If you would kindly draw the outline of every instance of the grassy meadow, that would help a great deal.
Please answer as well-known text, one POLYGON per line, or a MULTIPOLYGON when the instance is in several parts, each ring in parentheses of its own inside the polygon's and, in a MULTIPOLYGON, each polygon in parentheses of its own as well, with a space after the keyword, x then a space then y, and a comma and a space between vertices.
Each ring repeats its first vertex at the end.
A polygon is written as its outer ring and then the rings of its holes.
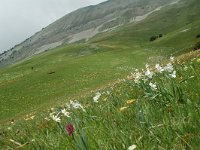
POLYGON ((200 91, 199 79, 200 67, 200 51, 191 53, 180 56, 172 62, 164 62, 160 64, 161 68, 154 68, 155 64, 152 64, 143 70, 140 69, 133 72, 128 76, 111 85, 77 100, 72 100, 52 108, 46 111, 30 113, 20 120, 13 120, 2 128, 0 143, 3 149, 78 149, 82 150, 93 149, 127 149, 135 146, 139 149, 198 149, 200 137, 199 126, 199 117, 200 109, 199 105, 200 91), (74 130, 69 131, 66 127, 69 123, 73 125, 74 130))
POLYGON ((72 97, 81 96, 94 90, 113 82, 118 79, 123 77, 129 73, 135 68, 139 68, 148 62, 158 62, 170 56, 170 55, 177 56, 190 50, 193 45, 199 40, 195 37, 200 29, 199 14, 199 1, 193 0, 188 5, 188 1, 182 0, 184 4, 178 5, 173 5, 166 7, 151 15, 146 19, 138 23, 128 24, 113 31, 100 34, 96 36, 86 43, 64 45, 54 49, 25 60, 14 65, 0 70, 0 122, 6 122, 6 121, 16 117, 21 116, 31 111, 43 110, 43 109, 68 100, 72 97), (150 36, 161 34, 164 36, 153 42, 149 42, 150 36), (176 23, 172 21, 176 19, 176 23))
POLYGON ((104 46, 98 45, 78 44, 80 45, 73 45, 61 47, 20 63, 9 68, 1 71, 0 84, 0 97, 1 101, 0 110, 1 113, 0 120, 12 119, 12 118, 22 114, 28 113, 30 110, 34 111, 48 107, 64 101, 70 97, 82 95, 90 91, 106 85, 125 75, 135 68, 144 65, 145 60, 150 56, 154 54, 136 47, 133 51, 131 48, 123 48, 127 50, 123 50, 121 47, 115 48, 108 48, 104 46))
POLYGON ((182 0, 181 5, 172 5, 164 8, 159 11, 152 14, 147 18, 140 22, 127 24, 112 31, 99 34, 94 37, 85 43, 77 43, 61 46, 24 60, 5 68, 0 68, 0 149, 67 149, 71 150, 76 149, 84 150, 93 149, 107 150, 138 149, 191 149, 198 150, 200 146, 199 142, 200 138, 200 107, 199 103, 200 97, 200 51, 193 51, 193 47, 199 40, 196 36, 200 30, 200 8, 199 1, 195 0, 188 1, 182 0), (149 41, 150 36, 161 34, 164 36, 152 42, 149 41), (170 56, 175 56, 175 60, 169 60, 170 56), (148 62, 149 66, 144 67, 148 62))

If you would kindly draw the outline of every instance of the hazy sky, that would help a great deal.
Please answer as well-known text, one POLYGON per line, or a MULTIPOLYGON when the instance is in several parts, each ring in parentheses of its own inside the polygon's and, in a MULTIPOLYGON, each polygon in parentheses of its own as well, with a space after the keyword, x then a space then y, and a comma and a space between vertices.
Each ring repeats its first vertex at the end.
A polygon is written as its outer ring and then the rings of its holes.
POLYGON ((4 51, 9 49, 15 45, 21 42, 32 35, 36 32, 40 30, 44 27, 45 27, 59 18, 72 11, 81 7, 97 4, 107 0, 0 0, 0 53, 4 51))

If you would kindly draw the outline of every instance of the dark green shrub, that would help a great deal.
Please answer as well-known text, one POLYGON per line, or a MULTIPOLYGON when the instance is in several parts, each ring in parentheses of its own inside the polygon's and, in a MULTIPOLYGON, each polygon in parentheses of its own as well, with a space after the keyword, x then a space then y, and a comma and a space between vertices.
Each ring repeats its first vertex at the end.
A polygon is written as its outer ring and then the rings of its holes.
POLYGON ((163 34, 159 34, 159 38, 163 37, 163 34))
POLYGON ((196 37, 196 38, 200 38, 200 34, 199 33, 196 37))
POLYGON ((156 40, 158 37, 159 36, 151 36, 150 39, 151 42, 156 40))
POLYGON ((154 41, 158 38, 162 38, 163 36, 163 34, 158 34, 160 35, 155 35, 151 36, 149 40, 150 42, 154 41))
POLYGON ((200 41, 196 43, 194 47, 194 50, 196 50, 200 49, 200 41))

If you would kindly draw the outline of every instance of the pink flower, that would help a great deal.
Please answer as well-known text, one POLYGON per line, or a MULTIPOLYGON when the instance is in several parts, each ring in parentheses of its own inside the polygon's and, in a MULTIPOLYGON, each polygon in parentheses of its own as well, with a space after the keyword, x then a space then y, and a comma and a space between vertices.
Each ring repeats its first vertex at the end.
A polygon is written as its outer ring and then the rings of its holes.
POLYGON ((74 131, 74 128, 72 124, 67 124, 66 129, 70 137, 72 135, 74 131))

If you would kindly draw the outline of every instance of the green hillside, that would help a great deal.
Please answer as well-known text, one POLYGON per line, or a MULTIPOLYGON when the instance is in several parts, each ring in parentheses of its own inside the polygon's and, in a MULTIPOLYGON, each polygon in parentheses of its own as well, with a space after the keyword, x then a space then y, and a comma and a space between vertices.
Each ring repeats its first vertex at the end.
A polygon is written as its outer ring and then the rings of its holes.
POLYGON ((134 24, 129 24, 118 29, 112 32, 104 33, 95 37, 90 41, 93 43, 111 43, 115 44, 132 46, 134 45, 138 45, 145 48, 162 49, 166 50, 166 53, 174 52, 174 51, 186 49, 198 41, 199 40, 195 38, 198 33, 199 35, 200 25, 199 27, 200 21, 200 2, 197 0, 185 1, 187 0, 181 0, 180 2, 174 5, 170 5, 165 7, 159 11, 153 13, 149 17, 142 21, 138 23, 134 24), (163 34, 163 37, 153 42, 149 42, 149 38, 154 35, 158 35, 159 34, 163 34), (173 49, 177 50, 169 51, 173 49))
POLYGON ((199 76, 200 70, 200 50, 194 52, 182 55, 172 60, 160 63, 164 69, 161 73, 159 68, 156 69, 153 64, 144 70, 139 69, 121 80, 107 87, 83 97, 76 100, 72 100, 44 111, 34 112, 30 112, 20 120, 15 118, 5 125, 0 126, 0 145, 2 149, 53 149, 87 150, 91 149, 114 150, 119 150, 126 149, 130 150, 139 149, 145 150, 154 149, 191 149, 198 150, 200 146, 199 142, 200 138, 199 126, 200 122, 199 113, 200 115, 200 102, 199 104, 200 94, 199 76), (147 74, 147 70, 150 70, 152 77, 147 74))
POLYGON ((144 20, 135 24, 128 24, 113 31, 104 33, 96 36, 87 43, 78 44, 64 45, 50 51, 45 52, 36 56, 33 58, 25 60, 7 68, 0 70, 0 115, 1 113, 0 120, 5 121, 25 114, 31 111, 36 111, 56 105, 86 94, 93 90, 96 90, 111 83, 116 80, 125 76, 131 72, 135 68, 143 67, 145 63, 150 62, 150 63, 164 59, 172 54, 181 53, 189 48, 197 42, 196 36, 200 30, 200 7, 198 0, 189 2, 184 0, 174 5, 170 5, 154 13, 144 20), (153 42, 148 42, 151 36, 160 34, 161 32, 164 36, 153 42), (187 30, 186 32, 181 32, 187 30))
POLYGON ((80 42, 68 45, 64 45, 26 59, 6 68, 0 69, 0 149, 37 149, 60 150, 64 149, 75 150, 122 150, 124 149, 133 150, 137 149, 146 150, 152 149, 167 150, 175 149, 198 150, 200 146, 200 75, 200 50, 194 50, 194 46, 200 39, 196 36, 200 34, 200 0, 182 0, 176 4, 165 6, 159 11, 154 12, 145 19, 136 23, 129 23, 114 30, 98 34, 87 42, 80 42))

